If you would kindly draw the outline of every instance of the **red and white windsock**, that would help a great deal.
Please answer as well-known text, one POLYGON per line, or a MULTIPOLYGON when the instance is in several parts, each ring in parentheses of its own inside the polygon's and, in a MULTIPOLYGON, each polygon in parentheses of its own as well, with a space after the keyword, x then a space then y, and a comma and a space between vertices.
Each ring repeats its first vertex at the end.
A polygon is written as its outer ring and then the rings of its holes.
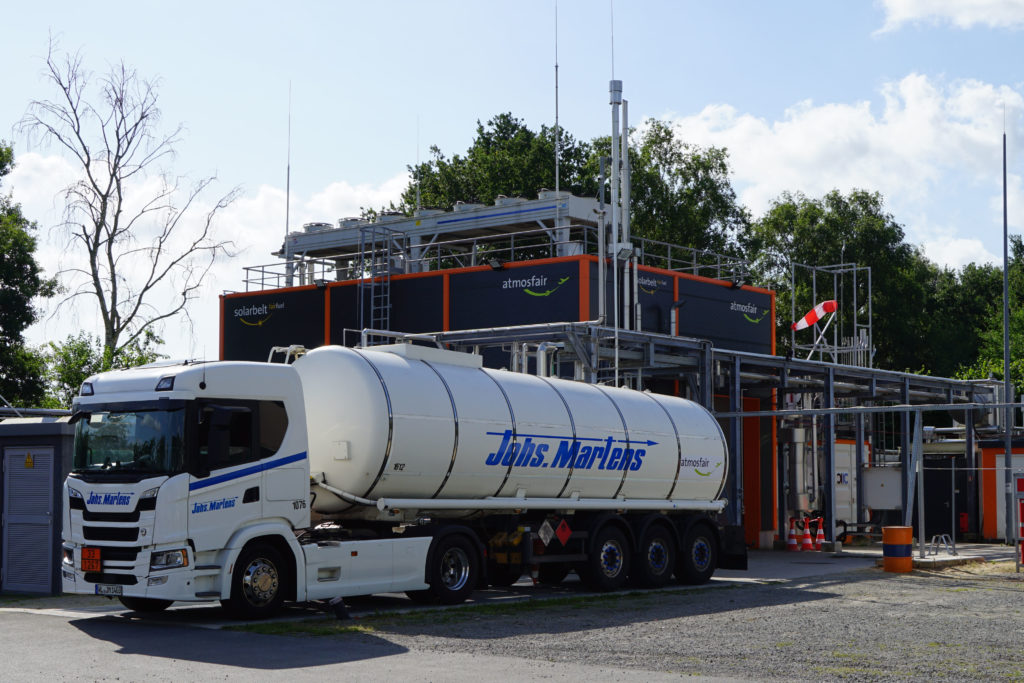
POLYGON ((817 305, 800 320, 792 324, 793 330, 801 330, 813 325, 826 315, 837 310, 837 300, 827 300, 817 305))

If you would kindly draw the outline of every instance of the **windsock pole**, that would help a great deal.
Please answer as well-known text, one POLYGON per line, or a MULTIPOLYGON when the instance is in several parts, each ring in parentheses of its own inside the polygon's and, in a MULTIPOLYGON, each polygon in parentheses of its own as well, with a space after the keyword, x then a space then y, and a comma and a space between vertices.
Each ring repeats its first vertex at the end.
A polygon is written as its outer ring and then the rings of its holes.
POLYGON ((832 312, 829 317, 817 339, 816 339, 808 356, 806 356, 809 361, 817 349, 818 344, 823 340, 828 328, 835 317, 836 313, 832 312))

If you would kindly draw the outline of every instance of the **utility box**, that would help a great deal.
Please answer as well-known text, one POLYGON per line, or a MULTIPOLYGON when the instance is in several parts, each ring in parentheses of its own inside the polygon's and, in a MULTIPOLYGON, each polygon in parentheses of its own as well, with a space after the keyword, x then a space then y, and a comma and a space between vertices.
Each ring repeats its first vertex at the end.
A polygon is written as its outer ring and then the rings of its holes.
POLYGON ((58 594, 60 590, 61 528, 63 513, 61 492, 63 481, 72 466, 74 428, 67 417, 44 417, 40 418, 13 418, 0 421, 0 455, 2 466, 0 481, 0 512, 2 523, 2 538, 0 542, 0 592, 58 594))
POLYGON ((873 510, 897 510, 902 508, 901 475, 902 468, 896 467, 872 467, 862 469, 861 474, 864 480, 865 505, 873 510))

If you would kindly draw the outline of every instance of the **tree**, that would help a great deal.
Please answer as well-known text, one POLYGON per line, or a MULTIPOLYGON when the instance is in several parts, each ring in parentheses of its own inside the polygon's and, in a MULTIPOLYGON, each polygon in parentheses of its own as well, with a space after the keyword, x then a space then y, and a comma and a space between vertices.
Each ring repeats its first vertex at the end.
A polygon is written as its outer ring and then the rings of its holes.
MULTIPOLYGON (((747 210, 739 203, 729 178, 728 153, 725 148, 710 147, 705 148, 687 143, 677 138, 673 128, 666 122, 648 118, 640 129, 631 133, 630 160, 631 186, 631 233, 641 237, 696 249, 735 254, 749 227, 750 220, 747 210)), ((592 141, 595 152, 588 161, 588 176, 597 177, 600 155, 611 156, 611 136, 605 136, 592 141)))
MULTIPOLYGON (((0 194, 0 396, 15 405, 37 405, 44 394, 43 363, 39 355, 25 345, 23 331, 38 319, 38 313, 32 302, 37 297, 47 297, 53 295, 56 285, 55 280, 44 278, 42 269, 35 259, 36 241, 35 235, 36 225, 23 215, 19 204, 14 203, 10 195, 0 194)), ((0 181, 13 170, 14 160, 13 147, 0 140, 0 181)))
POLYGON ((181 124, 168 134, 159 131, 156 83, 145 80, 122 62, 98 78, 84 68, 79 54, 58 56, 52 43, 46 61, 45 76, 58 92, 56 99, 32 101, 19 128, 63 149, 76 163, 82 177, 64 190, 64 227, 83 260, 61 270, 70 291, 61 304, 81 296, 94 297, 103 325, 102 338, 105 349, 114 359, 149 332, 157 333, 160 323, 188 313, 188 304, 197 297, 204 280, 217 256, 229 254, 232 243, 215 238, 214 218, 238 196, 237 188, 218 199, 202 218, 191 218, 216 177, 207 177, 189 185, 186 179, 172 175, 160 166, 171 160, 183 129, 181 124))
POLYGON ((80 332, 76 335, 70 335, 62 342, 49 342, 46 346, 47 375, 48 387, 46 406, 54 408, 66 408, 70 406, 72 398, 77 395, 83 382, 91 375, 113 369, 134 367, 167 357, 156 351, 156 347, 163 342, 148 329, 142 336, 124 347, 117 357, 113 357, 100 338, 87 332, 80 332))
MULTIPOLYGON (((978 339, 976 353, 964 360, 956 376, 968 379, 994 378, 1002 381, 1004 375, 1003 348, 1002 267, 989 264, 984 267, 985 288, 976 288, 980 293, 974 297, 983 300, 977 307, 985 312, 975 315, 961 325, 978 339)), ((1020 397, 1024 391, 1024 310, 1018 305, 1024 298, 1024 243, 1019 235, 1010 235, 1010 260, 1008 266, 1010 306, 1009 330, 1010 334, 1010 376, 1015 388, 1015 396, 1020 397)))
MULTIPOLYGON (((543 125, 539 133, 530 130, 523 121, 506 112, 491 118, 486 124, 477 123, 476 137, 464 156, 446 157, 437 146, 430 147, 431 160, 409 168, 413 180, 402 195, 402 210, 410 212, 416 207, 417 185, 418 178, 421 205, 450 210, 457 201, 472 203, 492 203, 498 195, 533 197, 542 188, 554 189, 555 130, 543 125)), ((583 175, 584 165, 591 152, 591 145, 577 141, 562 129, 560 133, 560 189, 578 194, 592 194, 596 192, 596 176, 589 180, 583 175)))
MULTIPOLYGON (((680 141, 669 124, 651 119, 632 135, 637 138, 630 150, 632 213, 632 232, 641 237, 715 251, 734 250, 749 226, 749 215, 738 202, 729 179, 728 154, 724 148, 703 148, 680 141)), ((532 197, 542 188, 554 188, 555 130, 543 125, 538 134, 508 112, 477 124, 476 137, 464 156, 446 157, 437 146, 431 148, 432 159, 410 169, 413 179, 403 194, 401 209, 409 213, 416 205, 417 182, 422 206, 449 209, 458 201, 490 203, 499 195, 532 197)), ((559 188, 580 196, 595 196, 598 192, 600 156, 610 156, 611 136, 598 137, 589 142, 580 142, 562 129, 560 136, 559 188)))

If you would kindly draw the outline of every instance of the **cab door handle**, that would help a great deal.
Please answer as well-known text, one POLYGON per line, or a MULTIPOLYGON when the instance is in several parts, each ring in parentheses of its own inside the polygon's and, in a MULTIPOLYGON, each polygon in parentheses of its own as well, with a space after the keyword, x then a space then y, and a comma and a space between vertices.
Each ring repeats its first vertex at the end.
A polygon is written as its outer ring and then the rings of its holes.
POLYGON ((253 487, 246 490, 243 495, 242 504, 246 503, 255 502, 259 501, 259 487, 253 487))

